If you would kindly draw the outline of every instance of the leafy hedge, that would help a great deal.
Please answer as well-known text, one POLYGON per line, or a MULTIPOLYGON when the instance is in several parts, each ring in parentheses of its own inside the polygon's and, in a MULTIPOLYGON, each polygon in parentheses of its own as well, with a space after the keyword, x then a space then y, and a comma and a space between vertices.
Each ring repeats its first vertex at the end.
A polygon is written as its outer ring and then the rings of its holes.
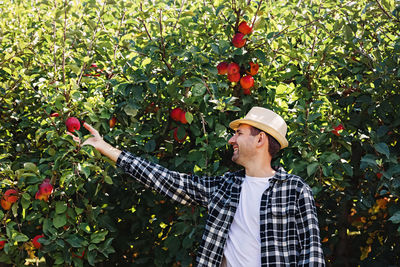
MULTIPOLYGON (((108 142, 178 171, 214 175, 239 168, 230 162, 231 152, 227 143, 230 121, 242 116, 254 105, 272 108, 287 120, 289 145, 274 162, 303 177, 312 186, 318 207, 322 239, 328 265, 388 266, 400 263, 399 233, 400 215, 400 130, 400 56, 400 7, 396 1, 243 1, 149 1, 143 4, 132 1, 40 1, 32 2, 12 0, 0 2, 0 182, 3 195, 9 188, 18 190, 18 199, 9 209, 0 211, 0 262, 21 265, 25 262, 44 261, 51 266, 71 265, 114 266, 130 263, 136 266, 187 266, 192 263, 207 213, 203 208, 177 205, 138 185, 90 147, 79 147, 66 132, 65 121, 71 115, 94 125, 108 142), (251 94, 244 93, 239 83, 232 83, 216 71, 219 62, 237 62, 243 76, 251 61, 260 65, 251 94), (231 41, 242 20, 254 27, 243 48, 234 47, 231 41), (49 178, 54 190, 47 201, 34 198, 45 179, 49 178), (169 112, 178 107, 185 111, 186 124, 172 119, 169 112), (43 233, 40 250, 35 247, 32 238, 43 233), (115 127, 109 122, 114 116, 116 121, 115 127)), ((88 134, 82 127, 77 134, 84 136, 88 134)))

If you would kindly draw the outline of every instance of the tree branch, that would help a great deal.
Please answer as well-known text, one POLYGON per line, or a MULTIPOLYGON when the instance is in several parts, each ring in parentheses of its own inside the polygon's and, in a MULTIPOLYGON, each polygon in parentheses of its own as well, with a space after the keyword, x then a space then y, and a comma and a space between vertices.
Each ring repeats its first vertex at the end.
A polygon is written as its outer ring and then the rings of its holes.
POLYGON ((63 38, 63 51, 62 55, 63 55, 62 63, 63 81, 64 86, 66 82, 65 67, 65 52, 66 40, 66 36, 67 18, 67 0, 65 0, 64 3, 64 21, 63 38))
POLYGON ((173 72, 173 70, 171 64, 168 63, 166 57, 167 56, 166 53, 165 45, 163 35, 162 17, 162 10, 160 10, 159 19, 160 38, 161 43, 160 44, 160 48, 161 52, 162 60, 165 64, 169 70, 169 71, 173 72))
MULTIPOLYGON (((101 20, 101 17, 104 11, 105 7, 107 3, 107 1, 105 0, 103 3, 102 9, 99 15, 99 16, 95 29, 94 28, 92 39, 91 39, 87 53, 87 56, 90 56, 90 53, 93 47, 96 36, 97 31, 99 24, 101 20)), ((81 82, 82 77, 85 69, 86 69, 87 63, 85 62, 82 67, 79 76, 77 84, 79 86, 81 82)))
POLYGON ((56 53, 56 37, 57 39, 56 32, 57 28, 56 27, 56 22, 57 4, 57 0, 54 0, 54 11, 53 28, 53 58, 54 74, 54 78, 57 79, 56 74, 57 74, 57 70, 56 53))
POLYGON ((400 20, 399 20, 391 15, 391 14, 387 12, 378 0, 375 0, 375 2, 376 2, 378 6, 386 16, 395 21, 400 22, 400 20))
MULTIPOLYGON (((149 37, 150 41, 152 41, 152 38, 150 34, 144 21, 140 18, 139 19, 139 20, 142 24, 145 30, 148 37, 149 37)), ((140 11, 142 11, 143 13, 142 3, 140 3, 140 11)))
POLYGON ((180 8, 178 16, 174 26, 173 27, 173 31, 175 31, 176 27, 181 15, 183 9, 184 3, 185 5, 185 0, 182 0, 181 4, 181 8, 180 8))
MULTIPOLYGON (((258 7, 254 17, 253 20, 251 27, 253 28, 257 17, 257 15, 259 11, 262 4, 263 0, 261 0, 258 5, 258 7)), ((248 6, 250 4, 250 0, 249 2, 248 6)))

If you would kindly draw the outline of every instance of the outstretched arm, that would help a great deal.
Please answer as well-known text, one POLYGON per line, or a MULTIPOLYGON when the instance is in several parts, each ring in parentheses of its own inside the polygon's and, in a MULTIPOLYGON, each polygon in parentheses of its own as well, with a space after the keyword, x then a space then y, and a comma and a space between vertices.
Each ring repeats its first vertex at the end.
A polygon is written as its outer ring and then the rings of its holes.
MULTIPOLYGON (((121 154, 121 150, 115 148, 103 140, 98 131, 90 125, 84 122, 83 126, 89 131, 92 136, 86 140, 80 145, 82 146, 87 145, 91 145, 92 146, 102 154, 110 159, 115 162, 117 162, 117 160, 120 154, 121 154)), ((80 143, 80 139, 76 136, 69 132, 67 134, 71 135, 74 139, 76 141, 80 143)))
MULTIPOLYGON (((102 154, 114 161, 118 167, 119 167, 138 181, 166 196, 182 204, 199 204, 203 206, 208 206, 210 196, 218 189, 220 185, 226 178, 221 176, 215 177, 202 177, 171 171, 157 164, 150 162, 125 151, 122 151, 105 142, 97 130, 85 122, 83 126, 89 131, 92 136, 83 142, 80 146, 91 145, 102 154)), ((67 134, 71 135, 76 142, 81 143, 80 138, 67 131, 67 134)))

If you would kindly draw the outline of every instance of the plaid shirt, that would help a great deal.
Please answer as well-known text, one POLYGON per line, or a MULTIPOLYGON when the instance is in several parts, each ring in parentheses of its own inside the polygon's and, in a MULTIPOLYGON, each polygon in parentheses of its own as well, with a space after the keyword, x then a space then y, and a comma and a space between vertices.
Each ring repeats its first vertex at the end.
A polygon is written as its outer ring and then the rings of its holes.
MULTIPOLYGON (((123 151, 117 161, 117 166, 148 187, 182 204, 191 205, 202 205, 208 209, 208 217, 196 261, 196 266, 209 267, 214 266, 219 267, 222 263, 224 248, 230 227, 236 210, 238 206, 241 187, 245 174, 244 170, 226 173, 222 176, 210 177, 202 177, 174 172, 159 165, 134 156, 128 152, 123 151)), ((308 185, 299 177, 286 172, 283 168, 279 168, 274 176, 270 181, 272 185, 262 194, 260 213, 261 261, 263 266, 325 266, 325 263, 320 241, 316 210, 312 193, 308 185)))

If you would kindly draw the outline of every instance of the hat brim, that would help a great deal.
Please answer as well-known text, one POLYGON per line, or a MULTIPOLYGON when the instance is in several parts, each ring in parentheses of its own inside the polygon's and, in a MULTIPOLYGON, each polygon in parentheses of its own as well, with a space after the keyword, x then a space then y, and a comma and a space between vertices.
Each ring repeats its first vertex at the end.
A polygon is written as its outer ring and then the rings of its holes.
POLYGON ((286 148, 288 146, 288 142, 287 139, 278 132, 272 128, 266 125, 259 122, 247 119, 239 119, 232 121, 229 125, 230 129, 236 130, 240 125, 241 124, 247 124, 264 131, 269 134, 273 137, 278 141, 280 145, 280 149, 286 148))

